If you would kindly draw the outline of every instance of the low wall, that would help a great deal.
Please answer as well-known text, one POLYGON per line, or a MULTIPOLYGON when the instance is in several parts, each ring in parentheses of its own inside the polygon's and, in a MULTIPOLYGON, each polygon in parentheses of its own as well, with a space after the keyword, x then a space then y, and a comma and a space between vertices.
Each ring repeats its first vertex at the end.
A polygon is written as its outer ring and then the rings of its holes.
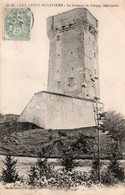
POLYGON ((90 127, 95 126, 94 109, 95 103, 93 100, 77 98, 49 92, 45 92, 43 91, 35 94, 24 110, 20 116, 18 120, 20 122, 29 122, 46 129, 71 129, 85 127, 90 127))

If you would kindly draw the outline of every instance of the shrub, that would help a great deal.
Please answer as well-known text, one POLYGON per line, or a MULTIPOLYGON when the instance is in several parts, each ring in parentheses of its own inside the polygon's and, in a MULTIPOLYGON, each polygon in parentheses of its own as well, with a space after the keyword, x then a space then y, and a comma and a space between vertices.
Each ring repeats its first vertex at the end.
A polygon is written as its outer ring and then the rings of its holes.
POLYGON ((76 162, 71 151, 66 151, 64 155, 63 155, 61 159, 59 159, 60 165, 62 165, 63 166, 65 171, 68 172, 68 171, 72 171, 73 168, 77 166, 78 163, 76 162))
POLYGON ((47 187, 50 188, 63 189, 67 190, 72 189, 77 189, 75 188, 81 185, 86 186, 90 183, 87 181, 89 181, 86 173, 85 172, 81 173, 83 172, 71 171, 73 172, 68 171, 68 172, 63 169, 59 169, 61 170, 55 171, 55 175, 54 176, 47 180, 47 187))
POLYGON ((100 177, 99 168, 100 170, 102 165, 99 161, 99 158, 98 157, 94 157, 96 158, 92 161, 90 174, 90 178, 94 183, 98 183, 100 179, 100 177))
POLYGON ((4 181, 6 183, 16 183, 14 182, 19 181, 18 171, 17 173, 16 168, 17 160, 16 160, 13 158, 12 157, 9 152, 6 156, 4 162, 3 160, 4 167, 2 169, 2 174, 1 178, 3 182, 4 181))
POLYGON ((45 187, 46 187, 47 183, 46 182, 47 180, 54 176, 54 171, 52 166, 48 164, 47 158, 43 158, 40 152, 38 155, 38 158, 35 165, 30 167, 30 169, 28 171, 28 184, 32 186, 45 187))
POLYGON ((70 158, 66 161, 65 160, 66 166, 63 168, 55 171, 48 163, 46 158, 42 158, 42 157, 40 154, 39 157, 36 162, 35 166, 30 167, 30 169, 28 172, 28 183, 31 187, 42 188, 47 188, 51 189, 54 188, 59 189, 63 189, 67 190, 70 189, 74 189, 80 185, 87 186, 87 185, 91 186, 90 185, 87 174, 85 172, 71 171, 71 166, 68 167, 68 163, 70 158))
POLYGON ((110 161, 106 171, 104 172, 103 173, 102 178, 102 182, 107 185, 113 185, 119 182, 123 182, 124 180, 124 171, 123 167, 120 166, 119 158, 120 156, 117 145, 116 143, 112 143, 111 146, 110 161))
POLYGON ((38 173, 38 177, 40 178, 44 176, 48 177, 47 178, 47 179, 51 177, 52 174, 53 176, 53 167, 52 166, 48 164, 48 162, 47 158, 43 158, 41 153, 39 153, 38 156, 37 163, 36 161, 36 166, 38 173))
POLYGON ((37 173, 36 166, 31 166, 29 170, 28 171, 28 184, 34 186, 36 185, 37 179, 37 173))
POLYGON ((112 159, 109 164, 108 169, 107 171, 111 171, 113 175, 116 179, 119 179, 117 180, 121 182, 124 181, 124 170, 121 166, 120 168, 120 164, 118 160, 116 159, 112 159))
POLYGON ((115 177, 114 177, 113 173, 109 170, 104 170, 101 175, 101 180, 103 184, 107 186, 114 185, 118 183, 118 179, 115 177))
POLYGON ((63 143, 61 139, 58 143, 60 152, 61 154, 61 158, 59 160, 60 165, 63 166, 64 170, 68 172, 68 171, 72 171, 73 168, 77 166, 78 163, 77 163, 75 159, 76 155, 76 151, 75 153, 73 149, 75 148, 73 146, 68 144, 68 145, 63 143))

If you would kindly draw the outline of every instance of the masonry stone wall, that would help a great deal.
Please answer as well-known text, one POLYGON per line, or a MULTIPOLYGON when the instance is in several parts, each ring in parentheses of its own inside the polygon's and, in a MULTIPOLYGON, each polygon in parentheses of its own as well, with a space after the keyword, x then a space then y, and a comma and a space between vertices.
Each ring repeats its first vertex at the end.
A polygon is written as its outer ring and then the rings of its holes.
POLYGON ((61 95, 53 93, 45 92, 40 92, 35 94, 20 116, 18 120, 21 122, 28 122, 36 124, 36 125, 46 129, 73 129, 83 127, 90 127, 95 126, 94 106, 94 102, 90 100, 86 100, 78 98, 74 98, 70 96, 61 95))
POLYGON ((98 57, 98 22, 87 9, 82 8, 80 9, 76 9, 52 16, 47 19, 47 32, 50 43, 49 59, 48 80, 47 92, 40 92, 35 94, 20 116, 19 119, 20 122, 29 122, 46 129, 73 129, 87 127, 91 127, 96 126, 95 113, 94 114, 95 106, 95 96, 97 101, 99 97, 99 80, 98 57))
POLYGON ((67 95, 72 95, 78 97, 88 98, 94 99, 95 96, 99 97, 99 82, 98 59, 98 45, 97 41, 98 35, 97 29, 98 25, 98 21, 94 18, 88 10, 84 9, 75 9, 70 11, 47 18, 47 32, 50 42, 49 64, 48 77, 48 91, 53 92, 59 93, 67 95))
POLYGON ((40 127, 45 127, 45 107, 46 101, 44 95, 34 95, 28 104, 24 109, 20 116, 19 115, 18 121, 21 122, 30 122, 40 127))

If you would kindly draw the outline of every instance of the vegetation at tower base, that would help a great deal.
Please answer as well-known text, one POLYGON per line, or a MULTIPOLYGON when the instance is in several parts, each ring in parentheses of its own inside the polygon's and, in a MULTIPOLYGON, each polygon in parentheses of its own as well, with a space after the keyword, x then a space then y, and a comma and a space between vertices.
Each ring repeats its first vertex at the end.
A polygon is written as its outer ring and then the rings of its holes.
POLYGON ((43 153, 40 152, 38 155, 38 158, 35 165, 30 167, 31 168, 27 171, 28 175, 28 184, 32 186, 37 186, 37 185, 41 187, 41 188, 46 187, 47 187, 46 184, 46 180, 50 179, 50 178, 54 177, 54 171, 52 166, 48 164, 48 162, 47 158, 45 158, 43 153))
MULTIPOLYGON (((46 152, 46 157, 55 157, 59 158, 61 155, 59 147, 59 141, 61 140, 66 145, 70 145, 75 142, 79 136, 79 134, 83 134, 86 138, 87 142, 92 142, 92 144, 97 141, 94 138, 94 134, 96 134, 96 131, 94 127, 90 127, 92 128, 84 128, 69 130, 54 130, 38 129, 38 128, 27 130, 22 130, 24 129, 14 132, 13 128, 11 131, 7 131, 7 129, 5 134, 2 133, 0 136, 1 137, 0 148, 0 153, 2 154, 6 154, 6 153, 9 149, 13 155, 18 156, 26 156, 37 157, 37 153, 41 151, 43 147, 44 148, 46 152)), ((86 154, 83 155, 83 151, 77 150, 77 155, 78 153, 79 158, 90 158, 90 155, 86 154)), ((11 125, 10 128, 11 130, 11 125)))
MULTIPOLYGON (((14 137, 15 133, 14 130, 10 131, 10 130, 4 134, 2 132, 2 137, 1 142, 5 141, 4 148, 8 149, 12 149, 15 154, 20 154, 24 155, 31 154, 32 150, 32 155, 36 156, 36 152, 42 151, 42 156, 44 156, 41 161, 41 169, 39 168, 38 163, 31 167, 28 174, 27 185, 43 188, 50 188, 55 187, 64 189, 64 188, 68 189, 74 187, 74 188, 80 185, 90 185, 91 181, 96 184, 99 182, 96 178, 98 171, 98 161, 96 153, 97 153, 97 137, 93 135, 96 135, 97 133, 93 126, 91 129, 87 128, 76 129, 72 130, 52 130, 38 129, 26 130, 20 129, 20 131, 16 132, 15 141, 19 141, 18 142, 14 142, 14 137), (91 171, 90 176, 88 173, 75 171, 75 167, 79 166, 78 157, 90 158, 94 160, 91 166, 91 171), (60 170, 54 170, 52 165, 50 169, 48 168, 49 166, 47 158, 52 156, 55 157, 60 157, 62 158, 58 161, 63 168, 60 170), (50 170, 49 173, 47 171, 39 172, 44 168, 50 170), (33 143, 34 150, 33 151, 32 144, 33 143), (24 153, 25 150, 28 153, 24 153), (18 143, 18 145, 14 144, 18 143)), ((125 151, 124 148, 120 149, 119 138, 123 143, 124 137, 124 117, 121 117, 121 114, 111 111, 113 112, 107 112, 100 116, 100 137, 101 149, 100 147, 101 160, 107 158, 111 161, 103 171, 103 166, 101 169, 101 182, 105 185, 113 185, 124 180, 124 173, 121 165, 119 160, 122 156, 121 155, 121 151, 125 151), (111 146, 111 142, 115 144, 115 146, 111 146), (116 155, 115 153, 117 148, 118 153, 116 155), (107 156, 103 154, 109 154, 107 156), (115 147, 113 152, 113 147, 115 147), (115 135, 118 134, 118 136, 115 135)), ((8 128, 11 129, 11 124, 8 128)))
POLYGON ((125 121, 124 117, 120 114, 115 112, 116 111, 110 111, 108 112, 107 112, 99 114, 98 119, 98 130, 100 131, 102 130, 103 132, 108 131, 107 136, 109 136, 111 141, 108 145, 107 154, 108 154, 108 158, 110 161, 108 166, 106 170, 104 170, 101 174, 101 164, 100 160, 101 158, 100 144, 101 144, 99 140, 98 143, 98 149, 100 152, 95 152, 96 155, 92 163, 91 170, 91 174, 90 176, 91 178, 95 183, 99 181, 105 184, 106 185, 110 185, 115 184, 119 182, 123 182, 124 180, 124 170, 121 166, 120 168, 119 159, 123 158, 123 156, 122 143, 121 145, 122 140, 125 140, 125 121))
POLYGON ((34 186, 35 186, 37 178, 37 173, 36 166, 31 166, 29 170, 27 171, 28 177, 28 178, 27 181, 28 179, 28 184, 34 186))
POLYGON ((7 153, 7 154, 4 161, 3 160, 4 167, 2 169, 2 174, 1 178, 3 182, 8 183, 16 183, 14 182, 19 181, 19 178, 18 173, 16 169, 17 160, 14 159, 10 154, 11 153, 7 153))
MULTIPOLYGON (((39 152, 38 157, 35 164, 29 168, 28 172, 27 173, 27 178, 23 184, 27 188, 49 188, 64 189, 68 190, 69 189, 78 189, 81 185, 84 190, 84 187, 89 187, 94 185, 104 185, 109 186, 124 182, 124 171, 119 161, 120 157, 120 153, 118 145, 116 141, 115 140, 110 143, 108 153, 109 158, 109 162, 106 167, 102 167, 101 174, 101 184, 98 181, 98 176, 97 178, 98 170, 98 159, 96 155, 95 156, 93 155, 94 160, 91 166, 91 172, 79 171, 75 170, 76 166, 79 166, 79 162, 76 155, 79 150, 83 153, 87 154, 91 154, 93 148, 93 153, 95 154, 97 153, 97 149, 96 144, 94 148, 91 144, 87 138, 87 137, 80 133, 77 136, 77 137, 72 143, 64 142, 63 138, 67 137, 66 132, 60 131, 57 133, 59 134, 58 139, 56 138, 55 142, 56 146, 58 146, 60 151, 61 157, 58 161, 60 163, 61 167, 60 169, 55 169, 53 168, 55 167, 48 163, 48 159, 46 157, 46 152, 47 148, 41 148, 41 152, 39 152)), ((50 130, 49 133, 49 140, 53 140, 52 130, 50 130)))
POLYGON ((118 149, 117 145, 115 142, 110 145, 111 148, 109 154, 109 160, 110 158, 109 165, 108 164, 107 169, 103 170, 101 177, 101 179, 102 183, 108 186, 109 185, 114 185, 120 182, 124 182, 125 177, 124 174, 124 169, 125 168, 121 167, 119 160, 120 156, 121 156, 118 149))
MULTIPOLYGON (((60 139, 66 145, 70 145, 74 143, 76 143, 77 139, 80 139, 80 134, 84 136, 85 136, 87 142, 94 146, 88 150, 93 151, 93 147, 97 147, 96 142, 97 144, 97 131, 95 127, 86 128, 82 128, 69 130, 54 130, 50 129, 50 130, 38 128, 39 127, 34 127, 33 124, 20 124, 15 127, 14 127, 12 123, 10 123, 7 128, 5 124, 1 124, 0 133, 0 154, 4 154, 5 155, 7 151, 10 151, 13 155, 18 156, 26 156, 37 157, 37 153, 41 151, 43 147, 45 150, 46 148, 46 157, 59 157, 63 154, 60 153, 59 144, 60 139)), ((109 130, 108 132, 109 127, 108 123, 104 120, 104 126, 100 132, 100 142, 101 158, 108 158, 107 153, 110 144, 113 139, 109 134, 109 130), (102 132, 104 128, 105 132, 102 132)), ((81 144, 77 145, 77 150, 76 152, 79 158, 92 158, 92 153, 89 154, 85 152, 84 153, 78 148, 81 148, 81 144)), ((123 156, 124 158, 125 150, 125 145, 123 140, 122 143, 122 150, 123 156)), ((109 115, 106 115, 106 120, 109 120, 107 116, 109 115)), ((111 119, 110 122, 113 126, 111 119)), ((119 146, 119 142, 117 141, 117 142, 119 146)), ((123 131, 123 135, 124 137, 124 133, 123 131)), ((89 144, 88 147, 89 149, 89 144)), ((120 147, 119 148, 121 151, 120 147)))
POLYGON ((78 150, 79 149, 79 145, 84 147, 83 148, 82 150, 87 153, 87 149, 85 149, 85 146, 87 146, 87 143, 85 139, 86 138, 81 135, 80 134, 78 140, 69 148, 67 149, 65 144, 60 141, 59 142, 62 147, 63 148, 60 147, 61 152, 63 151, 68 152, 65 154, 71 154, 68 160, 64 160, 65 159, 67 159, 67 155, 64 154, 64 156, 62 158, 66 163, 59 163, 64 167, 59 170, 54 170, 52 166, 48 164, 48 161, 46 157, 45 156, 46 149, 42 149, 42 153, 41 151, 38 155, 38 158, 35 164, 36 165, 31 166, 27 173, 27 179, 26 183, 28 183, 24 186, 29 186, 32 188, 50 188, 69 189, 74 189, 79 186, 81 185, 84 186, 90 186, 89 178, 88 177, 86 172, 75 171, 73 170, 77 164, 74 164, 75 160, 71 157, 74 157, 72 151, 78 150), (81 141, 81 143, 77 141, 82 140, 81 141), (68 164, 70 162, 70 167, 68 164), (84 141, 81 139, 84 138, 84 141), (64 145, 65 149, 63 147, 64 145), (76 145, 76 150, 75 148, 76 145))
POLYGON ((71 169, 69 169, 67 170, 62 168, 57 170, 54 170, 53 167, 48 164, 48 160, 45 158, 43 153, 40 153, 38 158, 34 166, 31 166, 29 170, 28 171, 27 184, 32 188, 48 188, 52 189, 53 188, 64 189, 68 190, 69 189, 74 189, 79 186, 82 185, 88 187, 86 186, 90 186, 89 178, 88 177, 86 172, 74 171, 72 166, 72 172, 71 169))
POLYGON ((125 140, 125 119, 123 115, 119 113, 118 113, 115 111, 107 111, 109 112, 105 112, 105 113, 102 126, 103 131, 106 131, 107 132, 107 136, 109 136, 112 141, 115 141, 118 146, 118 147, 120 151, 120 158, 123 158, 123 150, 125 153, 124 147, 123 149, 124 145, 122 144, 125 140))
POLYGON ((78 159, 78 151, 84 154, 86 154, 90 155, 92 153, 91 150, 92 152, 92 147, 90 143, 89 144, 89 140, 87 140, 87 136, 82 135, 84 134, 79 134, 76 140, 72 143, 70 145, 68 144, 63 143, 63 141, 59 140, 59 149, 61 154, 61 158, 59 160, 60 166, 61 164, 64 168, 64 170, 68 172, 68 171, 72 171, 73 168, 78 166, 78 161, 76 162, 77 157, 78 159))

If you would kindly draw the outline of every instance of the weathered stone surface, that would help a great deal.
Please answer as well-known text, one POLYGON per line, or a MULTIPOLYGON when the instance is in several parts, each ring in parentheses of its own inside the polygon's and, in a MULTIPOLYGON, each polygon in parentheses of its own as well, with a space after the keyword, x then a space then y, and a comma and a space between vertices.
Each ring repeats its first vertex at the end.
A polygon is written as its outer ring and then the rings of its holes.
POLYGON ((76 9, 54 16, 49 17, 47 20, 47 32, 50 42, 49 70, 48 73, 48 92, 40 92, 35 94, 20 116, 19 119, 20 122, 29 122, 46 129, 70 129, 96 126, 96 122, 95 103, 95 96, 99 99, 99 83, 98 60, 98 55, 97 32, 98 22, 87 9, 76 9))
POLYGON ((92 100, 88 99, 76 98, 69 96, 49 92, 45 92, 43 91, 35 94, 20 116, 18 120, 18 121, 23 122, 29 122, 46 129, 71 129, 84 127, 88 127, 95 126, 95 119, 94 112, 95 102, 92 100))
POLYGON ((59 14, 48 18, 47 21, 47 32, 50 42, 50 56, 49 61, 48 84, 48 91, 59 93, 67 95, 74 95, 77 97, 89 98, 93 99, 95 96, 99 97, 99 81, 98 58, 98 51, 97 34, 98 22, 87 9, 82 8, 80 9, 76 9, 59 14))

